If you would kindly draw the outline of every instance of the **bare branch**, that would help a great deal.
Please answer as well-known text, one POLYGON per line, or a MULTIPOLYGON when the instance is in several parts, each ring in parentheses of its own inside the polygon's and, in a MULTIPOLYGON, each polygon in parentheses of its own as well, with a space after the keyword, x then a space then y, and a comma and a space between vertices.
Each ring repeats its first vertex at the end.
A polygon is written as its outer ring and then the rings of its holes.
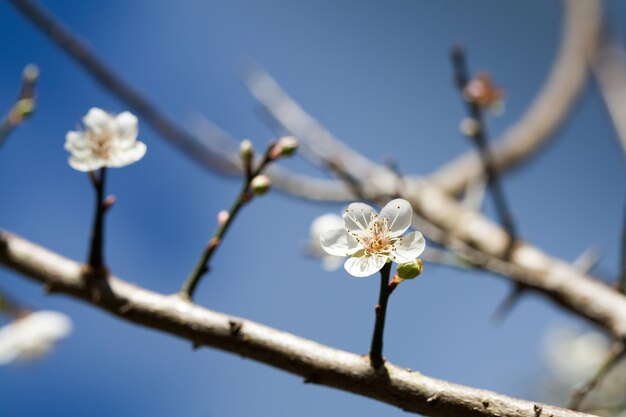
POLYGON ((565 262, 550 257, 531 245, 520 241, 512 248, 509 262, 503 261, 508 245, 508 237, 505 231, 479 214, 465 209, 449 195, 426 181, 422 181, 403 196, 410 202, 417 213, 448 234, 448 239, 452 249, 470 250, 473 258, 482 262, 481 267, 512 278, 530 288, 541 292, 572 311, 599 324, 618 338, 626 337, 626 297, 604 284, 591 278, 565 262))
MULTIPOLYGON (((499 171, 511 168, 524 161, 543 146, 565 120, 585 85, 588 69, 588 60, 597 45, 602 21, 601 1, 597 0, 582 1, 574 0, 565 0, 565 20, 560 50, 550 74, 542 89, 521 119, 507 130, 493 146, 494 164, 499 171)), ((481 163, 476 152, 469 152, 447 163, 428 177, 432 182, 443 190, 452 194, 460 193, 469 183, 476 180, 482 173, 481 163)))
POLYGON ((614 37, 605 33, 599 48, 596 54, 591 60, 594 75, 596 79, 605 104, 610 117, 626 157, 626 54, 622 44, 614 37))
POLYGON ((241 355, 303 377, 306 382, 329 386, 378 400, 411 412, 438 417, 493 417, 536 417, 542 415, 557 417, 581 417, 590 415, 569 410, 516 399, 488 391, 463 386, 432 378, 387 363, 376 371, 367 357, 339 350, 247 320, 212 311, 192 303, 176 295, 165 296, 136 286, 114 277, 94 283, 84 279, 84 266, 72 261, 10 233, 0 231, 0 263, 41 283, 51 292, 68 294, 101 308, 120 318, 189 340, 196 346, 208 346, 241 355))

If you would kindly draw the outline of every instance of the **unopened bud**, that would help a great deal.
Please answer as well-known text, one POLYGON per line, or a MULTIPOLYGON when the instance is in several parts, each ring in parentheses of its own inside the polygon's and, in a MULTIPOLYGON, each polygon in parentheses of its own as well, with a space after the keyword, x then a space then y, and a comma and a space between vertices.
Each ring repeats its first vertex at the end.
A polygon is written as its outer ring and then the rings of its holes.
POLYGON ((218 225, 221 226, 225 224, 228 220, 230 216, 230 214, 229 212, 225 210, 221 210, 218 214, 217 217, 218 225))
POLYGON ((469 137, 473 137, 477 135, 480 129, 479 122, 472 118, 464 118, 461 122, 459 128, 462 134, 469 137))
POLYGON ((28 83, 32 83, 36 81, 39 75, 39 69, 37 65, 33 64, 29 64, 24 68, 22 76, 24 81, 28 83))
POLYGON ((31 115, 35 109, 35 100, 31 98, 24 98, 17 101, 15 105, 15 109, 20 118, 24 118, 31 115))
POLYGON ((402 279, 413 279, 420 275, 422 271, 423 267, 423 262, 418 258, 413 261, 405 263, 400 264, 396 270, 398 277, 402 279))
POLYGON ((254 149, 251 141, 247 139, 246 139, 241 142, 239 149, 239 153, 241 158, 245 164, 249 164, 251 162, 254 155, 254 149))
POLYGON ((107 209, 111 208, 116 202, 116 198, 114 195, 110 195, 106 197, 104 201, 104 207, 107 209))
POLYGON ((270 180, 267 176, 263 175, 258 175, 253 178, 250 184, 250 189, 254 195, 262 195, 266 193, 269 189, 271 184, 270 180))
POLYGON ((286 136, 282 137, 277 141, 272 150, 272 157, 276 158, 283 156, 289 156, 293 155, 296 151, 299 145, 297 138, 293 136, 286 136))

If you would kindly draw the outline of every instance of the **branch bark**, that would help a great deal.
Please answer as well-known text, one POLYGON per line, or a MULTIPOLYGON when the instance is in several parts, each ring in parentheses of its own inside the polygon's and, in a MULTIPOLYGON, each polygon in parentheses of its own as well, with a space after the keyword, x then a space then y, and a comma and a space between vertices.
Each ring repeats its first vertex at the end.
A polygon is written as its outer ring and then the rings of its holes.
POLYGON ((605 104, 625 156, 626 156, 626 55, 623 45, 612 35, 605 33, 602 39, 602 42, 591 62, 595 78, 596 79, 605 104))
POLYGON ((163 331, 190 341, 196 346, 208 346, 240 355, 303 377, 305 382, 320 384, 375 399, 414 413, 437 417, 493 417, 537 417, 541 415, 557 417, 582 417, 590 415, 551 406, 516 399, 488 391, 446 382, 404 369, 387 362, 384 366, 375 371, 366 355, 358 355, 333 348, 247 320, 212 311, 192 303, 177 295, 162 295, 136 286, 115 277, 101 280, 85 279, 85 266, 70 260, 8 232, 0 231, 0 264, 43 284, 48 291, 72 296, 107 311, 113 315, 140 325, 163 331))

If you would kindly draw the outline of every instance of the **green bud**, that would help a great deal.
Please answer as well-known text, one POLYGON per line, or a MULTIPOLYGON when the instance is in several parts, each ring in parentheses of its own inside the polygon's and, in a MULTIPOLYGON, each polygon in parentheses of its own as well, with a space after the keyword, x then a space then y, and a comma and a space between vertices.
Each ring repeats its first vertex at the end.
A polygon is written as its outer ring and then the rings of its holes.
POLYGON ((396 270, 398 276, 402 279, 413 279, 420 275, 422 271, 423 267, 423 262, 418 258, 413 261, 405 263, 399 264, 396 270))
POLYGON ((263 195, 269 190, 271 183, 270 179, 264 175, 258 175, 253 178, 250 184, 250 189, 254 195, 263 195))
POLYGON ((239 153, 241 158, 245 164, 249 164, 251 162, 254 155, 254 149, 251 141, 247 139, 246 139, 241 142, 239 149, 239 153))
POLYGON ((15 105, 15 111, 19 114, 20 118, 24 118, 31 115, 35 109, 35 101, 30 98, 25 98, 17 101, 15 105))

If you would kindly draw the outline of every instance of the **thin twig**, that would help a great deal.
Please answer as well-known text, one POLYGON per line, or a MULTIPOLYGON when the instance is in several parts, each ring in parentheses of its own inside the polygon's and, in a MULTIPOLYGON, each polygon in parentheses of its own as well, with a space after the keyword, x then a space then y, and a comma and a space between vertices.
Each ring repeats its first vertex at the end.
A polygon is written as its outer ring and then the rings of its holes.
MULTIPOLYGON (((564 0, 563 4, 565 12, 559 49, 548 77, 520 119, 506 129, 493 146, 496 166, 500 172, 514 168, 527 161, 558 136, 554 134, 567 119, 585 88, 589 69, 588 60, 598 49, 599 36, 602 26, 602 2, 598 0, 564 0)), ((442 191, 458 195, 468 184, 481 176, 483 170, 479 159, 475 152, 468 152, 442 165, 427 178, 442 191)))
POLYGON ((35 87, 39 72, 38 67, 30 63, 23 71, 20 93, 8 112, 0 123, 0 146, 4 143, 7 138, 15 128, 34 112, 35 106, 35 87))
POLYGON ((622 228, 621 245, 620 268, 620 272, 618 284, 619 291, 626 294, 626 206, 625 204, 624 215, 624 223, 622 228))
POLYGON ((492 195, 497 215, 500 223, 510 236, 509 249, 506 251, 505 258, 510 257, 510 251, 518 236, 516 228, 510 208, 504 193, 499 173, 495 165, 491 150, 490 150, 487 130, 482 107, 477 101, 470 99, 466 97, 466 89, 470 81, 465 52, 460 46, 453 48, 451 56, 454 69, 457 87, 465 104, 468 115, 475 123, 475 127, 469 136, 479 152, 488 187, 492 195))
POLYGON ((255 170, 251 170, 251 162, 246 164, 244 171, 246 172, 241 190, 232 205, 225 220, 219 223, 217 230, 210 240, 198 261, 184 283, 180 291, 180 295, 185 299, 192 300, 196 289, 202 277, 209 271, 211 258, 220 244, 240 210, 246 203, 250 201, 253 195, 250 188, 252 180, 264 170, 273 159, 271 154, 274 144, 270 144, 263 158, 255 170))
POLYGON ((188 156, 204 165, 232 174, 238 172, 234 164, 222 154, 214 149, 202 145, 201 141, 177 125, 148 100, 138 91, 124 81, 86 46, 79 38, 36 2, 28 0, 9 0, 11 4, 81 66, 97 81, 107 90, 123 101, 142 117, 162 136, 184 151, 188 156))
POLYGON ((567 408, 574 410, 578 410, 582 402, 602 381, 606 376, 626 355, 626 345, 621 341, 614 344, 600 367, 594 375, 587 381, 579 387, 575 389, 569 402, 567 408))
POLYGON ((387 306, 389 297, 391 293, 389 279, 391 267, 391 263, 387 262, 380 271, 380 286, 378 303, 375 308, 375 323, 369 355, 371 363, 374 368, 378 368, 385 362, 382 355, 383 347, 383 340, 387 306))
MULTIPOLYGON (((507 200, 505 196, 500 177, 489 146, 489 141, 482 107, 480 103, 466 96, 466 90, 470 80, 465 51, 459 45, 453 48, 451 56, 455 74, 455 80, 461 96, 464 100, 468 115, 474 125, 468 135, 478 150, 487 182, 487 185, 493 200, 499 222, 508 234, 509 240, 503 257, 505 261, 510 259, 515 242, 518 238, 517 229, 507 200)), ((525 290, 523 285, 516 283, 509 294, 496 310, 494 316, 497 320, 501 320, 508 315, 525 290)))
POLYGON ((109 207, 105 201, 106 167, 102 167, 97 175, 93 172, 89 172, 89 176, 95 191, 96 199, 94 221, 91 236, 89 253, 88 258, 88 265, 92 268, 92 272, 98 273, 103 272, 106 268, 104 258, 104 221, 105 215, 109 207))
POLYGON ((615 35, 605 30, 602 34, 599 44, 591 61, 591 66, 607 111, 622 149, 624 156, 626 156, 626 56, 623 43, 615 35))

